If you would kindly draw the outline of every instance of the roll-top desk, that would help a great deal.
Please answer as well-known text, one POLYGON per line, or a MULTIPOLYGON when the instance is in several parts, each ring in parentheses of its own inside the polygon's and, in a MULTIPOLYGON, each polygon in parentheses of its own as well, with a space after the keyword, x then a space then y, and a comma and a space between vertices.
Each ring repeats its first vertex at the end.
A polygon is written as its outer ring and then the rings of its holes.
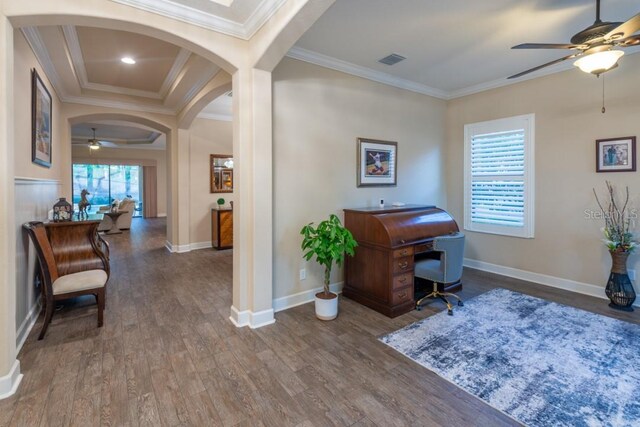
MULTIPOLYGON (((377 208, 345 209, 345 227, 349 229, 358 243, 354 257, 345 257, 345 283, 343 295, 390 317, 395 317, 414 309, 414 257, 432 251, 432 242, 434 237, 459 231, 457 222, 447 212, 434 206, 407 205, 399 208, 377 208)), ((452 290, 461 287, 459 283, 446 288, 452 290)))

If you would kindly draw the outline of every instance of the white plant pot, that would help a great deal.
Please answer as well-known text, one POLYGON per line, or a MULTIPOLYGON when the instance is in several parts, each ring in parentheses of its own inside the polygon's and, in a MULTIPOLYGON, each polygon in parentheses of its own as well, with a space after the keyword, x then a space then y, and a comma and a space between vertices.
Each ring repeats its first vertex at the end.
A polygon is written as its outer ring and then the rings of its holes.
POLYGON ((318 295, 324 295, 324 292, 318 292, 315 297, 315 310, 317 318, 321 320, 332 320, 336 318, 338 313, 338 295, 334 293, 331 293, 332 297, 329 299, 319 298, 318 295))

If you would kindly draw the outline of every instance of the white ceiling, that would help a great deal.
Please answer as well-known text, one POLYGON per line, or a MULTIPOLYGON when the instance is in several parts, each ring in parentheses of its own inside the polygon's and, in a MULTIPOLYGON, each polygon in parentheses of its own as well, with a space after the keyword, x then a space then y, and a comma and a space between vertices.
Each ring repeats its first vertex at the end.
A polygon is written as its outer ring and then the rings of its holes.
POLYGON ((113 1, 166 16, 247 40, 284 4, 286 0, 111 0, 113 1))
MULTIPOLYGON (((568 43, 572 35, 593 24, 595 17, 595 0, 499 0, 485 1, 451 0, 442 1, 430 0, 338 0, 300 39, 289 56, 447 99, 524 80, 505 80, 509 76, 568 54, 567 50, 510 50, 511 46, 527 42, 552 43, 568 43), (392 66, 387 66, 376 61, 392 53, 400 54, 408 59, 392 66)), ((601 18, 608 21, 624 21, 640 12, 640 2, 636 0, 603 0, 601 18)), ((570 60, 560 65, 529 75, 532 78, 573 67, 570 60)), ((627 54, 638 51, 637 47, 624 50, 627 54)), ((624 57, 619 64, 624 67, 624 57)))

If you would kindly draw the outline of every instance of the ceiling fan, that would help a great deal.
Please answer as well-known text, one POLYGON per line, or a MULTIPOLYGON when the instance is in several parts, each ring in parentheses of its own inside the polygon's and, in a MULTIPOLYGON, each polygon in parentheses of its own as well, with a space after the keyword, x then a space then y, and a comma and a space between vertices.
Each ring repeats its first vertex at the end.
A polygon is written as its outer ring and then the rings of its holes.
POLYGON ((96 139, 95 133, 96 129, 97 128, 91 128, 93 132, 93 138, 88 140, 88 146, 91 150, 95 150, 99 149, 102 145, 102 143, 96 139))
POLYGON ((574 58, 579 58, 574 64, 585 72, 599 75, 616 67, 618 59, 623 56, 624 52, 616 48, 622 48, 640 45, 640 35, 634 35, 640 28, 640 13, 624 22, 603 22, 600 18, 600 0, 596 0, 596 19, 594 24, 577 33, 571 39, 569 44, 526 43, 511 47, 514 49, 565 49, 577 51, 575 53, 541 65, 508 77, 510 79, 517 78, 549 66, 574 58))

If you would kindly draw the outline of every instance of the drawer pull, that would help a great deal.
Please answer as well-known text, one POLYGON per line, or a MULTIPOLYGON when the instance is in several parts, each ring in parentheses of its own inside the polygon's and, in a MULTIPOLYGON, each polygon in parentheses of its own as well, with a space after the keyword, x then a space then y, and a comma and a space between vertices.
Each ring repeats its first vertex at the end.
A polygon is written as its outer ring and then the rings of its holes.
POLYGON ((406 269, 409 265, 409 263, 405 261, 406 262, 399 263, 398 265, 400 269, 406 269))
POLYGON ((401 254, 402 256, 406 256, 408 253, 408 252, 406 249, 402 251, 401 254))
POLYGON ((401 283, 405 283, 407 282, 407 278, 404 276, 400 278, 399 281, 401 283))
POLYGON ((404 244, 405 242, 404 238, 403 240, 402 238, 400 241, 401 244, 404 244))
POLYGON ((408 294, 406 293, 408 292, 404 292, 400 294, 398 294, 398 298, 401 299, 402 299, 406 298, 408 294))

